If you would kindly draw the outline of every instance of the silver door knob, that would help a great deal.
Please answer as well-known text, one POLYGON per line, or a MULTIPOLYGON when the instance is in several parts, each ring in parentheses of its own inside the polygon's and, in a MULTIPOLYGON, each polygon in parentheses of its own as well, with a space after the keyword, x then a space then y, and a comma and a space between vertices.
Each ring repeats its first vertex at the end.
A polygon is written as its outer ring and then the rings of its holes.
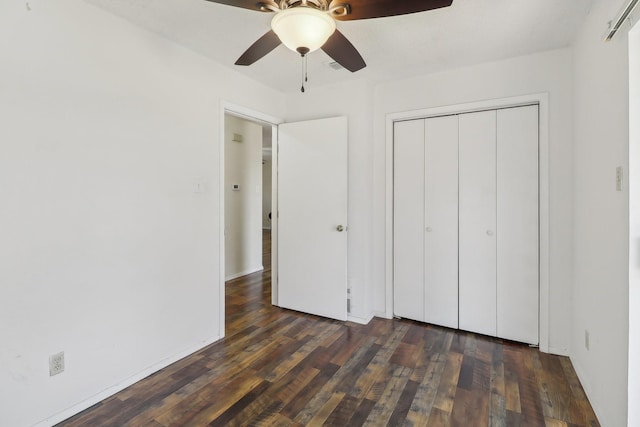
POLYGON ((486 233, 488 236, 493 236, 494 234, 495 233, 491 230, 487 230, 486 233))
POLYGON ((432 228, 430 227, 426 227, 426 231, 429 232, 433 231, 432 230, 432 228))
POLYGON ((336 228, 337 231, 339 232, 343 232, 344 230, 344 226, 342 225, 338 225, 336 228))

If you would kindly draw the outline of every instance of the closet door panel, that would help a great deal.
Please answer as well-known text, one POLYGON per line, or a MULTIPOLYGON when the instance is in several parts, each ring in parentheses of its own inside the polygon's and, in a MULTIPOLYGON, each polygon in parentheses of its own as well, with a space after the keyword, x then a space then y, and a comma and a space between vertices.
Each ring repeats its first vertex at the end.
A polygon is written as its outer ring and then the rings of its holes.
POLYGON ((538 184, 538 106, 529 106, 499 110, 497 114, 497 214, 498 222, 497 245, 497 335, 500 337, 538 345, 539 279, 538 184))
POLYGON ((424 195, 425 191, 424 164, 424 120, 415 120, 394 123, 394 284, 394 315, 424 322, 424 195))
POLYGON ((459 115, 459 328, 465 330, 495 336, 496 331, 496 110, 459 115))
POLYGON ((425 120, 425 252, 425 292, 424 301, 426 322, 454 328, 458 328, 458 116, 445 116, 425 120))

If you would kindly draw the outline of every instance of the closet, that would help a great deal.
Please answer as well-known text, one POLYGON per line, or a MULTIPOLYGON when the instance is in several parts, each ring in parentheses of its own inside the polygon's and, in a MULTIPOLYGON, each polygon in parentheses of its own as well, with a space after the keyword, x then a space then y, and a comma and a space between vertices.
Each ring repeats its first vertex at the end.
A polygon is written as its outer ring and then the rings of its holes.
POLYGON ((396 316, 538 345, 539 281, 538 212, 538 105, 525 106, 436 117, 394 123, 394 312, 396 316))

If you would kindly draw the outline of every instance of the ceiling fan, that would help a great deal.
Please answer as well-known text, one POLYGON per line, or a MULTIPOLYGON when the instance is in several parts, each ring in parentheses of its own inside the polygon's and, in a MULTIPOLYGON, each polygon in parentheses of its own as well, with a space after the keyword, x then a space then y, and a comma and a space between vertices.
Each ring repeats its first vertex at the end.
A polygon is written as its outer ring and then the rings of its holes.
POLYGON ((419 12, 450 6, 454 0, 207 0, 213 2, 258 11, 276 13, 271 22, 271 29, 246 50, 234 64, 247 66, 256 62, 281 44, 303 56, 320 48, 334 60, 353 73, 367 66, 357 50, 341 32, 336 29, 336 20, 344 21, 394 16, 419 12))

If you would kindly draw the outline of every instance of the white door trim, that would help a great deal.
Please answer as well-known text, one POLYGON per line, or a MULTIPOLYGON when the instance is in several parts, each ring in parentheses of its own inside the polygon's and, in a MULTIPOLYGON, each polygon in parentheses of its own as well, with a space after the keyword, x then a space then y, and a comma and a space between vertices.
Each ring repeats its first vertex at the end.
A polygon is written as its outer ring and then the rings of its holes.
POLYGON ((393 126, 394 122, 453 114, 537 104, 539 105, 539 189, 540 193, 539 204, 540 215, 539 219, 540 259, 539 331, 540 351, 549 352, 549 256, 550 252, 549 239, 549 93, 539 93, 526 95, 488 100, 387 114, 386 116, 385 157, 385 262, 385 317, 389 318, 393 317, 393 126))
MULTIPOLYGON (((219 322, 220 327, 219 338, 225 337, 225 205, 224 201, 225 191, 225 114, 231 114, 255 122, 259 122, 272 125, 272 137, 273 157, 272 164, 277 165, 277 125, 284 122, 283 119, 223 100, 221 100, 218 120, 219 136, 219 195, 219 234, 220 238, 219 255, 219 311, 220 315, 219 322)), ((277 301, 277 215, 272 215, 272 242, 272 301, 277 301)), ((277 166, 272 168, 272 212, 277 212, 277 166)))

